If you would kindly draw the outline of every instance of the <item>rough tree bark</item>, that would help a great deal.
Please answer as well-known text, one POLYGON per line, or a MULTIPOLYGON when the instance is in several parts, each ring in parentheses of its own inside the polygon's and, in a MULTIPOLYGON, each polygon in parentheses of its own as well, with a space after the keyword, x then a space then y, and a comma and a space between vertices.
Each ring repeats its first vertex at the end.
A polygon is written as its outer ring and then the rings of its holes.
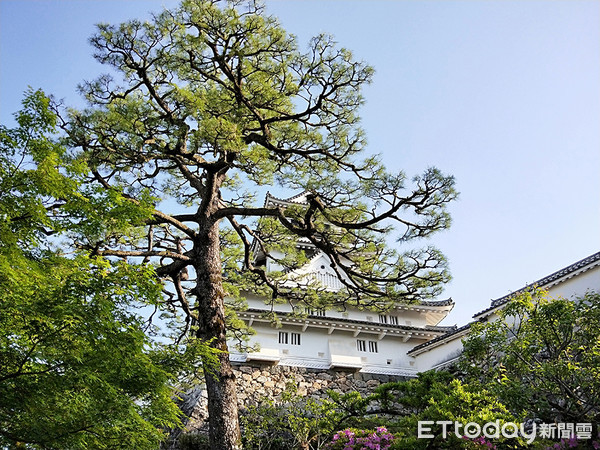
POLYGON ((222 450, 242 448, 238 417, 237 395, 235 377, 229 358, 226 334, 225 309, 224 301, 225 293, 223 287, 220 248, 219 221, 205 220, 194 242, 194 266, 197 276, 196 285, 193 292, 197 300, 198 311, 196 337, 218 351, 218 365, 216 366, 209 361, 203 361, 205 368, 205 380, 208 394, 209 434, 211 449, 222 450))

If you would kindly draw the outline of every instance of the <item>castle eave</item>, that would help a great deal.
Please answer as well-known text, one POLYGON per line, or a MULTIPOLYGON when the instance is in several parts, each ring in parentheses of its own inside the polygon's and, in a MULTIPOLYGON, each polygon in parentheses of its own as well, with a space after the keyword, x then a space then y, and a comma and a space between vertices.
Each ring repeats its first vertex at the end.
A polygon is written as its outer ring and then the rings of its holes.
MULTIPOLYGON (((289 325, 297 325, 304 331, 308 328, 316 328, 327 329, 329 335, 336 331, 344 331, 351 332, 356 336, 362 333, 376 334, 379 340, 388 335, 395 336, 401 336, 406 340, 411 338, 428 339, 432 339, 455 330, 455 327, 445 327, 431 326, 419 327, 404 325, 383 324, 379 323, 349 319, 335 318, 326 318, 315 316, 299 317, 289 313, 277 313, 282 322, 289 325)), ((257 322, 268 323, 272 321, 264 315, 269 311, 255 309, 250 309, 246 311, 238 313, 239 317, 251 323, 257 322)))

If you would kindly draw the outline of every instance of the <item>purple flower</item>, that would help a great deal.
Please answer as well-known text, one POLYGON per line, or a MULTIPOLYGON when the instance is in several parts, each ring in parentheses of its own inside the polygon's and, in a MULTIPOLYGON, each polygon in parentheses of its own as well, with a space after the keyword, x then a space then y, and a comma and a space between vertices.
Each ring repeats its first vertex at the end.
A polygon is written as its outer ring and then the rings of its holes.
POLYGON ((389 433, 385 427, 377 427, 376 431, 370 432, 366 430, 362 430, 352 431, 351 429, 347 429, 338 432, 333 436, 332 440, 327 446, 327 448, 335 447, 338 442, 344 445, 344 450, 388 450, 394 437, 389 433))

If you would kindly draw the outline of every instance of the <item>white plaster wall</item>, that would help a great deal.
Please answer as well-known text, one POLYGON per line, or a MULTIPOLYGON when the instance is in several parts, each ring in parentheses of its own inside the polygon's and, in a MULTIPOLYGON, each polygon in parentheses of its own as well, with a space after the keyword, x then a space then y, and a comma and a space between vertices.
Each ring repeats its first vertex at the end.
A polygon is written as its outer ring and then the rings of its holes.
POLYGON ((594 290, 600 293, 600 266, 597 266, 565 281, 549 288, 548 289, 550 296, 553 297, 561 296, 569 299, 575 296, 580 296, 584 294, 589 290, 594 290))
POLYGON ((274 260, 279 259, 280 259, 284 257, 284 256, 283 252, 273 250, 272 249, 270 253, 273 257, 274 258, 268 257, 267 256, 266 263, 266 268, 267 272, 275 271, 279 271, 283 270, 283 267, 274 260))
MULTIPOLYGON (((427 313, 418 311, 410 310, 396 309, 393 314, 399 317, 399 325, 405 325, 419 327, 423 327, 429 324, 427 318, 427 313)), ((445 312, 444 316, 448 314, 445 312)))
MULTIPOLYGON (((327 329, 311 327, 302 332, 302 324, 285 324, 279 329, 267 323, 254 321, 253 326, 257 333, 250 342, 256 343, 273 354, 279 354, 281 364, 298 365, 308 367, 327 367, 330 362, 333 354, 346 356, 352 361, 360 361, 364 368, 399 369, 425 371, 455 358, 462 352, 464 335, 460 333, 454 338, 432 347, 428 350, 413 357, 407 354, 411 349, 427 340, 411 338, 405 343, 403 338, 387 335, 380 339, 378 335, 363 331, 355 337, 351 331, 336 330, 329 334, 327 329), (279 344, 279 331, 301 333, 301 345, 291 345, 291 335, 288 344, 279 344), (357 347, 357 339, 365 340, 366 351, 359 351, 357 347), (377 353, 369 351, 369 341, 377 342, 377 353)), ((590 290, 600 291, 600 265, 548 288, 551 297, 561 296, 568 298, 581 295, 590 290)), ((398 325, 408 325, 421 328, 431 322, 432 313, 401 308, 385 314, 389 317, 394 314, 398 319, 398 325)), ((338 310, 326 310, 324 318, 359 320, 376 324, 380 323, 379 311, 363 311, 350 308, 344 311, 338 310)), ((251 293, 247 293, 248 308, 268 310, 270 306, 265 304, 263 299, 251 293)), ((284 312, 293 312, 290 303, 275 304, 274 310, 284 312)), ((498 316, 492 313, 487 320, 496 320, 498 316)))
POLYGON ((459 336, 443 343, 415 356, 414 358, 416 362, 415 366, 420 373, 431 369, 439 365, 457 357, 462 353, 463 349, 462 339, 466 336, 459 336))
MULTIPOLYGON (((345 310, 333 309, 325 311, 325 317, 330 318, 356 320, 375 323, 376 325, 380 323, 379 311, 363 311, 352 308, 348 308, 345 310)), ((418 327, 423 327, 428 324, 427 317, 427 313, 407 310, 393 310, 384 314, 388 316, 388 325, 391 324, 389 316, 396 316, 398 320, 398 325, 418 327)), ((263 298, 256 296, 251 293, 246 293, 246 299, 249 309, 262 309, 266 310, 270 309, 270 305, 266 304, 263 298)), ((277 303, 273 306, 275 311, 292 313, 292 309, 291 304, 287 303, 277 303)))
MULTIPOLYGON (((561 282, 553 286, 546 287, 550 297, 556 297, 560 296, 569 299, 583 295, 588 291, 593 291, 600 292, 600 266, 596 266, 569 279, 561 282)), ((420 354, 415 357, 417 370, 422 371, 429 370, 444 362, 452 359, 456 357, 461 353, 463 348, 462 341, 466 336, 462 336, 445 342, 439 345, 433 347, 428 351, 420 354)), ((487 321, 492 321, 497 320, 499 316, 494 312, 487 317, 487 321)))
POLYGON ((278 349, 281 364, 290 363, 310 367, 314 365, 328 365, 331 360, 332 353, 358 358, 363 366, 375 366, 385 369, 394 369, 415 370, 416 366, 413 358, 407 355, 408 350, 425 341, 414 339, 404 342, 402 338, 387 335, 378 341, 378 335, 369 333, 361 333, 355 338, 352 332, 338 331, 328 334, 327 329, 309 328, 302 333, 302 327, 291 324, 286 324, 280 328, 273 327, 268 324, 254 322, 253 327, 257 333, 251 339, 251 344, 258 344, 263 349, 278 349), (301 345, 295 345, 291 344, 291 334, 288 344, 279 344, 279 331, 299 333, 301 337, 301 345), (359 339, 365 341, 367 351, 359 351, 357 345, 359 339), (377 353, 370 351, 369 340, 377 343, 377 353))

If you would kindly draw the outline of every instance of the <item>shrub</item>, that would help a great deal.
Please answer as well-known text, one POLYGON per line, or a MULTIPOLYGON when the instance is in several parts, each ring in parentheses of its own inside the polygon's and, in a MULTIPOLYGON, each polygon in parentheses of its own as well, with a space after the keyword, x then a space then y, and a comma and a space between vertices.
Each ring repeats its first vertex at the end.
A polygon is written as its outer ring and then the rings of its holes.
POLYGON ((351 429, 346 429, 335 434, 332 441, 324 448, 336 450, 366 450, 370 449, 377 450, 388 450, 394 438, 392 434, 389 433, 385 427, 379 427, 374 431, 351 429))

